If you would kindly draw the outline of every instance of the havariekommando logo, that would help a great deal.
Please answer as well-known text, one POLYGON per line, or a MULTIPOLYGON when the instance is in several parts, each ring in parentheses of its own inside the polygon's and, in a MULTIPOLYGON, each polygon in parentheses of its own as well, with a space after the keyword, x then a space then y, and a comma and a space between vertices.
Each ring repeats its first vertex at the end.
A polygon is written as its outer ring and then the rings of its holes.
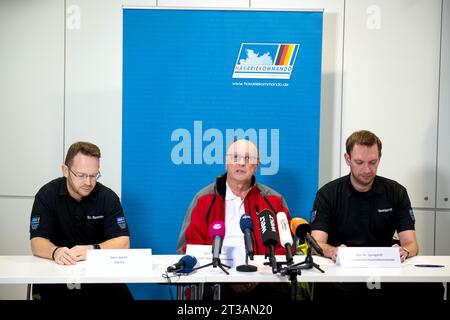
POLYGON ((283 44, 261 43, 242 43, 235 66, 232 78, 268 79, 289 79, 293 70, 300 44, 283 44))

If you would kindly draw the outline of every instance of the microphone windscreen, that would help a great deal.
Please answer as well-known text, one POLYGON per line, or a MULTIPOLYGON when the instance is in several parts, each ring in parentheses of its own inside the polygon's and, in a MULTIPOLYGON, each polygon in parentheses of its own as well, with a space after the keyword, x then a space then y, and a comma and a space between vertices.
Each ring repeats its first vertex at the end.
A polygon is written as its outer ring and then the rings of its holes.
POLYGON ((259 218, 261 233, 262 241, 265 246, 274 245, 278 244, 278 236, 276 228, 276 225, 273 213, 266 209, 259 213, 259 218))
POLYGON ((296 217, 296 218, 291 219, 291 231, 298 237, 300 242, 304 242, 304 240, 306 233, 310 233, 311 232, 311 228, 307 221, 305 219, 296 217))
POLYGON ((251 215, 243 214, 240 220, 240 228, 243 233, 246 229, 249 229, 251 231, 253 231, 253 222, 251 217, 249 216, 251 215))
POLYGON ((291 235, 291 231, 289 227, 289 222, 288 224, 287 216, 285 212, 278 212, 277 215, 277 221, 280 240, 282 246, 285 247, 286 243, 287 244, 293 245, 293 240, 291 235))
POLYGON ((296 217, 292 217, 294 218, 291 218, 291 224, 290 222, 291 229, 291 231, 294 235, 296 232, 297 226, 301 224, 301 218, 296 217))
POLYGON ((225 234, 225 226, 224 222, 220 221, 216 221, 211 224, 209 229, 210 235, 211 238, 214 239, 214 237, 218 236, 222 239, 224 238, 225 234))
POLYGON ((191 269, 197 264, 197 260, 194 256, 188 255, 185 256, 180 259, 182 260, 184 264, 184 268, 187 269, 191 269))

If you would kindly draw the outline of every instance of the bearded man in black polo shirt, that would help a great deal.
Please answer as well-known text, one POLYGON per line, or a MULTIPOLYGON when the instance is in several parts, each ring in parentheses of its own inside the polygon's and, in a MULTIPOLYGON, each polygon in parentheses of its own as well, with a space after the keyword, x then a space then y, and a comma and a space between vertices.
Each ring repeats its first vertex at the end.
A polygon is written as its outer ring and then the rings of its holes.
MULTIPOLYGON (((88 142, 76 142, 70 146, 62 167, 63 177, 55 179, 42 187, 36 195, 31 214, 30 232, 31 246, 33 254, 40 257, 50 259, 61 265, 71 265, 86 259, 86 252, 90 249, 128 249, 130 245, 129 232, 119 198, 112 190, 97 182, 100 175, 100 149, 95 145, 88 142)), ((39 294, 41 299, 133 299, 125 284, 82 284, 75 288, 62 284, 53 284, 49 285, 33 285, 33 297, 39 294)))
MULTIPOLYGON (((409 197, 405 188, 397 182, 377 175, 377 170, 381 157, 382 143, 376 135, 369 131, 362 130, 352 133, 346 141, 346 147, 345 160, 350 169, 350 174, 330 182, 324 186, 317 192, 311 217, 312 235, 323 249, 325 256, 336 262, 338 246, 374 247, 391 246, 398 247, 401 261, 418 254, 418 245, 415 232, 415 221, 409 197), (392 239, 397 231, 398 241, 392 239)), ((353 299, 370 298, 392 298, 421 297, 420 291, 427 290, 430 297, 442 297, 443 293, 442 285, 395 284, 381 283, 381 290, 370 290, 365 283, 352 283, 348 284, 315 284, 315 297, 332 299, 347 298, 353 299), (430 291, 435 292, 433 296, 430 291)))

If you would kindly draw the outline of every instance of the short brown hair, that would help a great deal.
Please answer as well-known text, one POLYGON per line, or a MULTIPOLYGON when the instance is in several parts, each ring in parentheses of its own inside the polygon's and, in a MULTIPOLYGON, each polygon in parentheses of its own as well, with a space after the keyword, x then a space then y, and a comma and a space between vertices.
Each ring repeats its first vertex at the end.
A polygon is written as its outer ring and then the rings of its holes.
POLYGON ((100 149, 96 145, 89 142, 87 142, 80 141, 72 144, 68 150, 66 155, 65 162, 64 162, 66 166, 70 167, 73 161, 73 159, 78 153, 82 153, 84 155, 100 158, 101 154, 100 149))
POLYGON ((365 130, 361 130, 359 131, 354 132, 347 138, 346 143, 346 151, 349 156, 351 156, 351 153, 355 144, 362 145, 370 147, 376 144, 377 144, 378 148, 379 158, 381 157, 382 143, 380 139, 373 133, 369 131, 365 130))

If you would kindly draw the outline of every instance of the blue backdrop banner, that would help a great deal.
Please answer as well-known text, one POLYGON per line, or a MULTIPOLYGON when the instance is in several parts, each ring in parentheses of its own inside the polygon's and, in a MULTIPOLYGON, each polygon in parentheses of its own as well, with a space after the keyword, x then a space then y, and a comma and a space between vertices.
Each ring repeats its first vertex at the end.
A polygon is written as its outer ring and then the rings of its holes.
MULTIPOLYGON (((123 9, 123 98, 122 199, 132 238, 132 248, 152 248, 154 254, 174 253, 178 236, 185 213, 195 193, 210 183, 225 170, 225 152, 228 144, 236 139, 245 138, 256 143, 260 151, 261 165, 257 172, 257 180, 275 189, 285 197, 292 215, 308 218, 318 184, 318 161, 320 114, 322 31, 322 12, 314 11, 194 10, 165 9, 123 9)), ((157 298, 165 298, 156 292, 157 298)))

